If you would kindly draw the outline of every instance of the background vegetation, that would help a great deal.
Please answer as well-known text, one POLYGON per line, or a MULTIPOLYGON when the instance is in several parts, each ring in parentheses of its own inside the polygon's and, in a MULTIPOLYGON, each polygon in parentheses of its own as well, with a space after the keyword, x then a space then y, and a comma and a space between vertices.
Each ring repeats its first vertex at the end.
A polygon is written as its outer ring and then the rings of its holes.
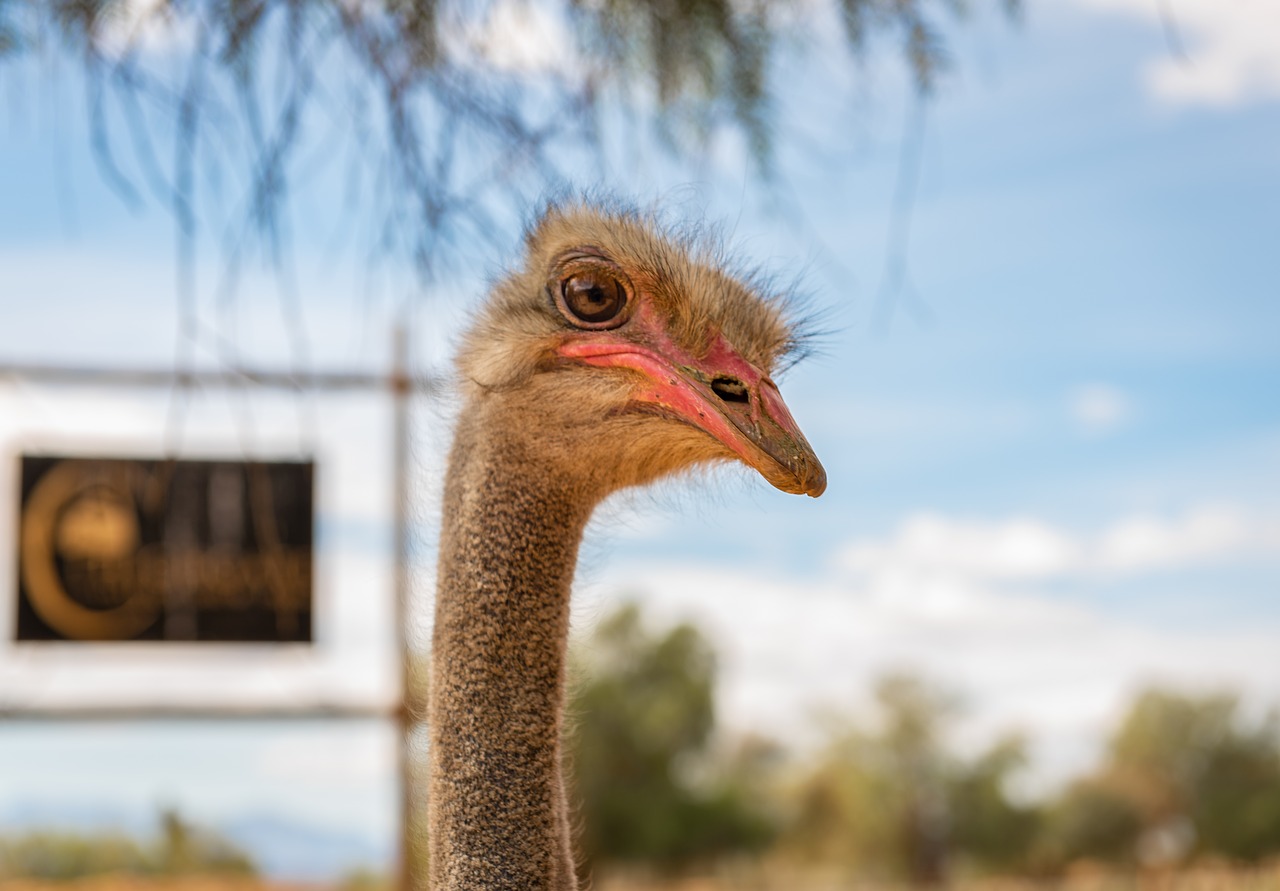
MULTIPOLYGON (((1132 700, 1094 769, 1039 801, 1017 794, 1019 774, 1027 767, 1026 745, 1014 735, 974 754, 961 754, 952 731, 961 710, 957 696, 923 678, 903 673, 879 678, 874 689, 874 714, 840 716, 816 750, 798 752, 760 736, 736 738, 716 727, 716 653, 706 636, 692 624, 653 628, 633 604, 608 615, 573 651, 571 769, 579 810, 584 873, 614 881, 676 881, 682 876, 734 874, 732 884, 778 874, 812 881, 935 884, 994 876, 1060 878, 1102 868, 1112 873, 1264 864, 1280 855, 1280 713, 1247 714, 1232 694, 1194 695, 1152 688, 1132 700)), ((141 876, 254 875, 253 862, 225 840, 166 813, 155 838, 140 842, 118 834, 36 832, 0 841, 0 878, 64 879, 113 873, 141 876)), ((363 873, 350 886, 377 887, 386 881, 363 873)), ((1200 872, 1207 887, 1223 887, 1220 872, 1200 872)), ((417 697, 425 695, 426 677, 416 675, 417 697)))
POLYGON ((140 841, 122 833, 78 833, 66 831, 34 831, 8 838, 0 837, 0 881, 19 878, 65 880, 100 875, 166 876, 205 875, 249 877, 257 871, 249 856, 218 834, 189 824, 173 810, 161 813, 156 837, 140 841))
POLYGON ((590 867, 642 864, 669 873, 701 869, 732 854, 805 870, 818 865, 848 877, 933 884, 952 877, 999 874, 1060 875, 1086 861, 1122 869, 1184 866, 1198 862, 1256 863, 1280 854, 1280 719, 1275 711, 1249 716, 1231 694, 1195 695, 1153 688, 1137 695, 1110 736, 1101 763, 1043 801, 1017 795, 1017 774, 1027 766, 1026 746, 1017 735, 1002 739, 975 755, 960 755, 952 731, 961 707, 948 691, 909 673, 882 677, 875 687, 876 715, 844 718, 818 751, 789 755, 780 743, 759 739, 729 739, 715 730, 715 655, 706 638, 690 624, 651 630, 633 605, 609 617, 578 652, 580 681, 575 698, 574 770, 587 833, 581 838, 590 867))

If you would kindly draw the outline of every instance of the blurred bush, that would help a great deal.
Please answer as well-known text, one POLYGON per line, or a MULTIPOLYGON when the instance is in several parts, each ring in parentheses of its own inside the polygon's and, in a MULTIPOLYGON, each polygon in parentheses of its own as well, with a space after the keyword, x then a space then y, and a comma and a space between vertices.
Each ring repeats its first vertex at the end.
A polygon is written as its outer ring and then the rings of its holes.
POLYGON ((157 837, 140 842, 122 833, 110 830, 94 832, 34 831, 8 838, 0 838, 0 880, 24 878, 66 880, 109 873, 156 876, 203 874, 248 876, 256 874, 256 868, 249 856, 220 835, 191 825, 172 810, 161 813, 157 837))

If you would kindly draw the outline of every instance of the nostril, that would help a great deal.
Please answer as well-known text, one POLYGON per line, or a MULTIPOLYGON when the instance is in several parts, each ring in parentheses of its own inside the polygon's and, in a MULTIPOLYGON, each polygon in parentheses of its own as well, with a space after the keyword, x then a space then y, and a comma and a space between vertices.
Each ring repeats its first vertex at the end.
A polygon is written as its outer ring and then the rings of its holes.
POLYGON ((711 389, 724 401, 729 402, 748 403, 749 395, 746 385, 736 378, 722 376, 714 379, 711 383, 711 389))

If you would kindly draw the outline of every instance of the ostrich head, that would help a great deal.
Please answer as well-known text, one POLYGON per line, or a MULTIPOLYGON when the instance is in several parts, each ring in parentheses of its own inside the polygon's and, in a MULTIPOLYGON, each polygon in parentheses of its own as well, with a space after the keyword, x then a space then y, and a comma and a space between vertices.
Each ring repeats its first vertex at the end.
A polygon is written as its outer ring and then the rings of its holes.
POLYGON ((457 364, 467 398, 504 434, 504 445, 520 453, 512 458, 560 475, 580 491, 601 497, 618 488, 643 484, 699 464, 724 459, 743 461, 781 491, 819 496, 825 488, 825 472, 784 403, 771 377, 795 348, 798 339, 779 301, 722 269, 719 256, 696 239, 674 237, 644 215, 575 203, 553 208, 527 236, 523 265, 499 282, 464 341, 457 364))

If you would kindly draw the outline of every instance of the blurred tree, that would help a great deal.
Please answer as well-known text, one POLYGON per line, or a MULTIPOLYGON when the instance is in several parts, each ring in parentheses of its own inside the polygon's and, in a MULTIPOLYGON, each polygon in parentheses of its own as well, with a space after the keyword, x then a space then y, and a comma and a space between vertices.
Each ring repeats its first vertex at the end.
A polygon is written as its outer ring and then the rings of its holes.
MULTIPOLYGON (((929 91, 948 58, 938 18, 966 12, 963 0, 830 0, 809 6, 766 0, 488 0, 369 0, 0 0, 0 62, 42 52, 72 59, 86 74, 92 146, 103 177, 132 206, 147 193, 174 214, 189 253, 197 226, 228 234, 228 255, 236 260, 251 242, 276 262, 290 231, 284 202, 295 182, 314 183, 327 164, 346 162, 346 195, 334 218, 363 222, 369 255, 408 255, 426 276, 448 248, 492 233, 496 215, 571 179, 605 131, 652 119, 676 153, 689 157, 719 131, 743 134, 762 170, 768 170, 772 142, 771 61, 780 42, 841 55, 844 65, 865 57, 873 35, 895 36, 919 90, 929 91), (211 205, 235 209, 228 220, 204 219, 211 205), (826 39, 833 27, 844 31, 843 46, 826 39), (607 113, 619 102, 642 114, 607 113)), ((1018 0, 994 0, 1013 13, 1018 0)))
POLYGON ((1280 852, 1280 720, 1274 712, 1250 722, 1241 713, 1237 699, 1231 695, 1190 696, 1153 688, 1137 696, 1110 740, 1105 761, 1094 774, 1073 783, 1049 810, 1040 854, 1048 865, 1059 867, 1079 858, 1166 865, 1200 855, 1218 855, 1252 862, 1280 852))
POLYGON ((946 768, 941 764, 939 729, 951 704, 917 678, 902 673, 882 677, 875 689, 880 722, 874 730, 851 725, 838 732, 800 782, 794 820, 787 828, 786 847, 803 862, 837 863, 851 873, 886 879, 937 879, 943 868, 939 849, 946 815, 940 795, 941 779, 946 768))
POLYGON ((1025 742, 1020 736, 1011 736, 996 741, 991 748, 969 764, 958 768, 949 785, 948 799, 951 818, 951 844, 955 853, 985 872, 1012 872, 1025 868, 1041 828, 1042 816, 1039 807, 1011 801, 1009 790, 1011 779, 1027 763, 1025 742))
POLYGON ((956 754, 949 728, 958 710, 956 699, 921 678, 902 673, 885 676, 875 685, 877 720, 863 725, 846 723, 788 785, 780 780, 783 752, 767 740, 747 739, 734 751, 712 748, 714 656, 703 636, 686 624, 656 635, 646 630, 636 607, 630 605, 607 619, 577 656, 592 672, 573 699, 579 717, 574 766, 586 824, 585 847, 596 861, 650 862, 670 867, 732 850, 757 852, 776 838, 778 854, 802 865, 832 864, 865 878, 908 879, 920 885, 945 881, 952 865, 987 873, 1062 869, 1076 861, 1091 860, 1123 865, 1172 863, 1197 853, 1254 861, 1280 852, 1280 720, 1274 712, 1247 721, 1233 696, 1191 697, 1154 689, 1137 697, 1110 740, 1103 764, 1043 806, 1017 802, 1010 794, 1010 783, 1026 762, 1026 746, 1018 736, 1005 737, 970 759, 956 754))
POLYGON ((792 818, 787 824, 781 846, 784 853, 801 864, 831 864, 864 876, 895 877, 906 872, 900 856, 903 849, 899 834, 905 807, 897 796, 894 782, 884 769, 880 740, 856 728, 849 728, 832 740, 804 771, 793 794, 792 818))
POLYGON ((909 674, 889 674, 876 683, 875 695, 883 717, 881 737, 883 756, 895 797, 901 804, 899 837, 908 878, 917 884, 935 884, 943 880, 946 869, 950 815, 946 794, 947 775, 955 769, 944 749, 943 728, 957 707, 951 698, 917 677, 909 674))
POLYGON ((714 656, 704 637, 691 625, 681 624, 661 634, 646 630, 637 607, 629 604, 604 620, 584 647, 577 649, 575 673, 582 678, 571 699, 571 714, 575 717, 570 764, 584 825, 581 845, 589 864, 611 862, 643 863, 669 869, 726 852, 760 847, 771 836, 771 823, 753 801, 752 781, 741 778, 772 755, 769 747, 758 742, 744 745, 735 756, 715 765, 711 748, 714 725, 714 656))
POLYGON ((1233 748, 1236 704, 1233 698, 1218 696, 1197 701, 1161 690, 1149 690, 1137 697, 1110 741, 1108 768, 1111 772, 1124 775, 1125 783, 1147 821, 1154 822, 1185 814, 1194 808, 1198 792, 1223 747, 1233 748))
POLYGON ((1041 835, 1037 841, 1036 860, 1041 867, 1056 871, 1078 860, 1101 860, 1127 864, 1132 862, 1142 827, 1142 817, 1130 796, 1105 777, 1081 779, 1071 784, 1047 809, 1041 835))
POLYGON ((1280 851, 1280 719, 1274 711, 1251 723, 1242 716, 1237 698, 1230 695, 1195 697, 1159 690, 1148 690, 1137 698, 1110 743, 1107 771, 1117 785, 1127 789, 1148 831, 1177 822, 1188 822, 1194 832, 1194 843, 1187 852, 1212 852, 1250 861, 1280 851))
POLYGON ((955 699, 939 688, 912 674, 894 673, 879 679, 874 690, 880 718, 873 730, 851 726, 837 734, 824 752, 805 773, 795 796, 794 819, 788 826, 783 846, 802 861, 838 863, 853 873, 933 885, 947 880, 953 858, 986 871, 1014 869, 1025 862, 1038 826, 1037 809, 1013 803, 1008 793, 1009 778, 1025 764, 1023 743, 1017 738, 1004 739, 969 762, 954 753, 948 727, 959 709, 955 699))

